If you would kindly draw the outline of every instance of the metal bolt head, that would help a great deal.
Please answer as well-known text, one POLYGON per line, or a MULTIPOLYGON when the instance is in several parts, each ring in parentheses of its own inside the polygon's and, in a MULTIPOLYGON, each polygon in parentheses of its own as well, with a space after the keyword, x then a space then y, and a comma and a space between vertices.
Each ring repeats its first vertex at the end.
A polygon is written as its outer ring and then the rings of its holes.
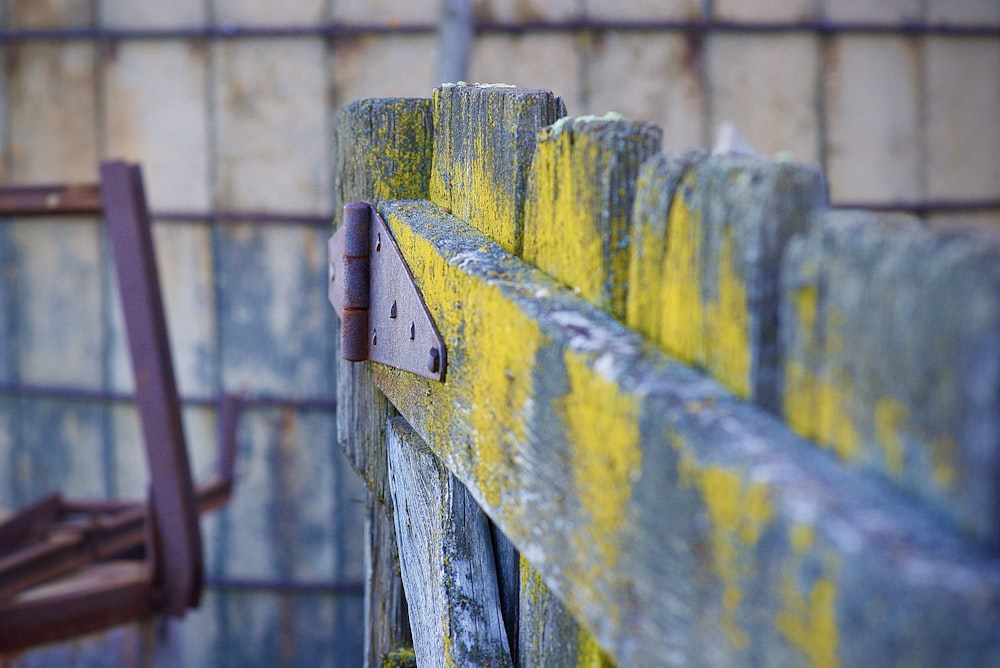
POLYGON ((440 366, 440 352, 436 347, 432 347, 429 351, 427 362, 427 368, 432 373, 438 373, 440 366))

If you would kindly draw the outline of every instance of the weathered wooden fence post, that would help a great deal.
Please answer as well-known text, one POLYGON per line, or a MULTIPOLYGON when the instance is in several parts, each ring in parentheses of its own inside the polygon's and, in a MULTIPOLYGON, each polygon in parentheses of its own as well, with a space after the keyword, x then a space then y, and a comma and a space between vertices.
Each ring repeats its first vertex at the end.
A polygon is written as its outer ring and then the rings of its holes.
MULTIPOLYGON (((878 215, 829 213, 822 175, 814 168, 737 156, 660 156, 658 128, 615 118, 562 119, 560 102, 549 93, 501 86, 448 85, 433 94, 433 157, 426 195, 378 203, 448 351, 445 382, 374 364, 365 391, 376 385, 402 417, 390 419, 391 496, 418 655, 445 666, 487 660, 505 665, 863 665, 910 661, 923 665, 1000 663, 1000 557, 996 554, 1000 399, 1000 245, 988 239, 952 237, 878 215)), ((369 407, 358 404, 344 439, 360 426, 368 449, 383 447, 369 407)), ((374 461, 355 454, 367 481, 385 495, 383 452, 374 461)))
MULTIPOLYGON (((411 643, 403 589, 399 576, 387 473, 385 430, 386 420, 395 411, 372 382, 370 365, 359 365, 340 360, 338 348, 337 386, 338 442, 370 490, 367 509, 368 527, 366 554, 366 617, 365 664, 371 667, 381 666, 381 655, 411 643)), ((334 211, 342 211, 344 204, 354 200, 365 200, 376 203, 383 199, 427 197, 431 163, 432 118, 430 101, 418 99, 377 99, 356 102, 345 107, 338 118, 334 138, 335 170, 334 211)), ((339 330, 330 334, 340 342, 339 330)), ((335 225, 341 222, 338 214, 335 225)))

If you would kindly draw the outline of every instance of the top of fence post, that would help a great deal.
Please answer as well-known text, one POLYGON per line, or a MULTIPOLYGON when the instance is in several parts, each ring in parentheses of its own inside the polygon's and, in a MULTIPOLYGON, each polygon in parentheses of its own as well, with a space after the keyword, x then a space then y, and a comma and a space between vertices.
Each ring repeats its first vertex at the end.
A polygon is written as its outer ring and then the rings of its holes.
POLYGON ((529 170, 535 149, 538 131, 566 114, 564 102, 550 91, 495 84, 487 85, 446 84, 434 90, 434 151, 430 187, 430 199, 493 239, 509 252, 520 256, 523 237, 523 220, 529 170))
POLYGON ((662 130, 652 123, 632 121, 611 115, 602 118, 584 117, 563 119, 540 133, 538 147, 531 171, 525 226, 524 259, 580 292, 581 296, 620 319, 624 319, 627 292, 632 210, 637 174, 642 163, 661 149, 662 130))

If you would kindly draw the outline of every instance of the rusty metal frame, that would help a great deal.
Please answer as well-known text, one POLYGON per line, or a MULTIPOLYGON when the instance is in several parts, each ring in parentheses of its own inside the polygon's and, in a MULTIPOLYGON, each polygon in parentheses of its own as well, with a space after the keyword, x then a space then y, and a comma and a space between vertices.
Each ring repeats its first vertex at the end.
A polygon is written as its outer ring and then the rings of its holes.
POLYGON ((356 201, 344 206, 344 224, 328 242, 329 262, 328 298, 342 320, 342 358, 354 362, 370 360, 443 382, 446 369, 446 350, 440 334, 390 230, 376 210, 368 202, 356 201))
POLYGON ((236 435, 240 403, 237 397, 224 397, 220 407, 220 440, 222 444, 218 472, 196 492, 192 481, 173 370, 147 207, 140 167, 122 162, 101 163, 99 184, 0 188, 0 215, 33 216, 104 214, 122 300, 150 478, 148 502, 97 501, 71 502, 54 493, 41 499, 0 525, 0 652, 18 651, 37 644, 94 631, 156 613, 179 616, 198 603, 203 583, 203 559, 198 514, 223 506, 231 497, 236 435))

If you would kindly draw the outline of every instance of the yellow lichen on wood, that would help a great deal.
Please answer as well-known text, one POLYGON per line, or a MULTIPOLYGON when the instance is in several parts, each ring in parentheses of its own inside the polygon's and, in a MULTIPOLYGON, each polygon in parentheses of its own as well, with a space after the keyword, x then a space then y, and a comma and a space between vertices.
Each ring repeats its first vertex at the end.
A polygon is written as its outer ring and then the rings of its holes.
POLYGON ((701 293, 702 241, 700 212, 690 209, 682 193, 678 191, 670 208, 667 247, 660 281, 662 310, 658 340, 667 352, 687 364, 700 363, 703 359, 703 314, 701 293))
POLYGON ((468 419, 478 437, 474 456, 476 461, 475 476, 488 502, 495 506, 501 503, 501 480, 513 467, 509 460, 512 455, 511 444, 523 442, 526 437, 525 431, 533 408, 535 357, 544 340, 536 323, 515 306, 500 296, 495 289, 480 295, 473 313, 464 313, 464 327, 467 359, 466 394, 470 399, 468 419))
POLYGON ((721 625, 726 637, 734 647, 741 648, 749 645, 749 635, 737 624, 736 617, 743 596, 743 583, 756 577, 751 557, 753 548, 757 543, 765 526, 771 521, 773 514, 766 485, 760 484, 743 485, 736 473, 719 467, 709 467, 699 472, 697 483, 712 522, 713 567, 723 587, 721 625))
POLYGON ((574 482, 590 522, 576 550, 597 553, 591 561, 595 569, 615 571, 620 555, 620 533, 629 525, 632 516, 629 508, 633 482, 641 472, 642 460, 638 422, 638 407, 634 397, 624 395, 618 385, 604 378, 576 353, 567 352, 565 360, 569 391, 557 401, 556 411, 562 415, 574 450, 572 454, 574 482))
POLYGON ((650 125, 621 120, 617 115, 601 118, 586 117, 562 119, 539 133, 530 179, 530 192, 526 206, 524 250, 524 259, 577 290, 583 298, 623 320, 625 316, 629 266, 632 202, 636 176, 642 160, 659 148, 659 131, 650 125))
POLYGON ((843 318, 835 310, 826 315, 832 326, 823 339, 822 346, 817 339, 817 320, 819 311, 818 288, 814 283, 799 288, 794 294, 791 303, 796 325, 805 343, 803 352, 785 362, 784 417, 793 431, 834 450, 841 459, 848 461, 857 456, 861 443, 861 437, 851 412, 851 399, 854 390, 847 372, 832 365, 830 361, 838 359, 844 344, 836 328, 843 318), (819 374, 802 360, 827 360, 819 374))
MULTIPOLYGON (((690 206, 679 189, 670 208, 667 249, 664 259, 660 290, 662 307, 659 341, 665 350, 683 362, 705 368, 721 382, 741 397, 749 397, 751 364, 749 314, 744 281, 736 267, 739 259, 729 227, 723 227, 717 262, 707 265, 704 249, 705 230, 703 212, 690 206), (709 286, 714 286, 715 296, 708 297, 709 286)), ((685 187, 691 188, 696 184, 692 173, 684 178, 685 187)))
POLYGON ((603 213, 595 208, 597 183, 592 177, 600 168, 595 162, 605 161, 608 157, 587 133, 574 133, 570 130, 559 132, 547 127, 540 134, 533 165, 531 197, 528 204, 528 217, 531 222, 525 242, 524 255, 526 260, 578 290, 583 299, 610 308, 609 295, 603 294, 606 274, 603 232, 594 220, 603 213))
POLYGON ((587 631, 583 626, 579 626, 577 645, 577 668, 618 668, 618 665, 611 656, 604 652, 592 634, 587 631))
POLYGON ((440 173, 436 170, 432 174, 430 196, 432 201, 446 207, 494 240, 509 252, 517 252, 520 242, 520 218, 513 189, 515 184, 503 180, 501 166, 503 161, 502 154, 508 154, 516 150, 513 137, 509 137, 510 145, 499 145, 504 139, 499 119, 490 117, 481 133, 472 140, 472 149, 448 171, 452 183, 446 190, 443 186, 440 173))
POLYGON ((741 397, 746 398, 750 396, 750 342, 749 319, 746 291, 742 278, 735 268, 738 259, 733 249, 732 228, 723 228, 722 242, 717 267, 716 298, 705 305, 706 314, 705 318, 706 330, 705 337, 706 365, 715 377, 741 397))
POLYGON ((527 176, 534 148, 534 140, 538 130, 557 119, 561 106, 550 91, 521 89, 511 86, 479 85, 462 85, 441 86, 435 90, 432 97, 435 131, 433 163, 429 186, 429 199, 491 238, 512 254, 520 255, 523 238, 523 210, 527 176))
MULTIPOLYGON (((626 324, 654 342, 658 337, 663 305, 660 292, 656 287, 661 285, 665 244, 659 222, 651 218, 651 210, 655 210, 655 206, 643 200, 641 204, 637 201, 633 224, 633 235, 628 277, 629 290, 626 307, 626 324)), ((653 175, 644 169, 640 174, 637 184, 637 197, 644 195, 648 198, 654 196, 655 181, 653 175)))
POLYGON ((773 521, 775 515, 768 486, 764 483, 742 481, 739 472, 719 466, 702 466, 683 437, 676 433, 669 433, 668 440, 678 453, 678 465, 681 485, 694 487, 702 498, 708 514, 712 569, 722 588, 721 595, 720 627, 729 644, 736 649, 746 648, 752 641, 747 631, 740 626, 737 619, 744 596, 744 585, 757 577, 753 554, 765 529, 773 521))
MULTIPOLYGON (((438 400, 452 402, 459 407, 476 436, 475 447, 470 453, 478 489, 491 508, 500 506, 504 478, 511 470, 512 445, 524 441, 533 406, 535 361, 537 352, 545 342, 536 322, 502 294, 499 287, 475 282, 454 265, 441 262, 433 245, 404 224, 400 224, 391 216, 387 220, 399 245, 407 249, 407 260, 430 309, 440 333, 453 354, 464 355, 462 373, 449 375, 448 382, 434 388, 446 395, 438 400)), ((443 422, 434 428, 442 430, 440 438, 447 441, 449 425, 443 422)))
POLYGON ((839 635, 835 608, 837 593, 836 585, 830 579, 820 578, 804 594, 796 578, 789 574, 782 580, 782 594, 785 607, 776 615, 775 624, 779 631, 798 649, 804 654, 812 668, 836 668, 840 665, 837 654, 839 635))
POLYGON ((908 418, 908 412, 905 406, 894 400, 883 398, 875 403, 874 413, 876 438, 884 453, 886 470, 892 475, 897 477, 902 474, 904 463, 904 450, 901 432, 908 418))
POLYGON ((410 111, 411 100, 400 100, 397 104, 399 111, 394 114, 387 114, 383 118, 392 122, 373 125, 373 143, 380 148, 363 152, 363 157, 367 166, 368 173, 381 175, 373 182, 375 200, 425 197, 428 186, 428 163, 430 159, 430 132, 425 115, 418 110, 410 111))

